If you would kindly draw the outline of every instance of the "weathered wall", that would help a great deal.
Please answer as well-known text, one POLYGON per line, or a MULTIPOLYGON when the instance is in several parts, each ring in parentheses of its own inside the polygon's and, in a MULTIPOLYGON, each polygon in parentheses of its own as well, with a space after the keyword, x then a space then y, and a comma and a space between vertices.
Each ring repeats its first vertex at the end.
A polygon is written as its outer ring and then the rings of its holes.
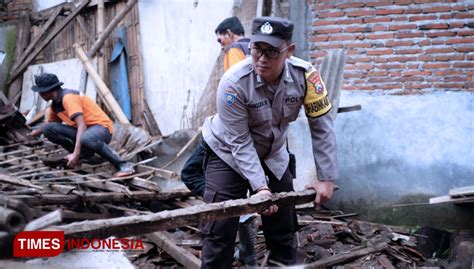
MULTIPOLYGON (((344 75, 344 83, 340 106, 362 104, 362 111, 337 115, 336 126, 340 178, 337 183, 341 187, 330 205, 346 211, 358 212, 365 218, 399 224, 449 226, 468 227, 468 216, 474 216, 474 211, 465 207, 424 206, 393 209, 391 205, 400 203, 427 202, 429 197, 447 194, 450 189, 474 184, 474 100, 473 96, 474 54, 474 5, 468 1, 450 1, 396 0, 392 1, 310 1, 312 16, 308 38, 310 59, 317 67, 330 49, 344 48, 348 55, 344 75), (432 214, 439 209, 439 214, 432 214)), ((306 183, 315 176, 309 137, 305 118, 301 117, 293 126, 290 135, 290 146, 299 156, 297 188, 303 188, 306 183)))
POLYGON ((216 40, 214 29, 223 19, 232 15, 233 0, 219 1, 210 0, 190 1, 181 0, 175 1, 162 1, 140 0, 139 4, 140 14, 140 29, 142 45, 145 89, 145 96, 163 134, 168 135, 177 130, 191 127, 191 120, 199 99, 202 94, 220 51, 220 47, 216 40))

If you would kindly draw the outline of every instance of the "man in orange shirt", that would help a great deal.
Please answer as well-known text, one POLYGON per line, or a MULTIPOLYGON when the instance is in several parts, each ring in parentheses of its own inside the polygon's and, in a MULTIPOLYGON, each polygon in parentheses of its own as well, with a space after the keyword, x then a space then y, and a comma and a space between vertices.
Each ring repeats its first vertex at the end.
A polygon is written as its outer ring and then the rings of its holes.
POLYGON ((129 175, 134 173, 133 165, 121 159, 119 155, 107 145, 111 141, 113 128, 111 119, 106 114, 94 101, 87 96, 77 91, 62 88, 63 83, 59 81, 55 74, 45 73, 35 77, 35 84, 32 88, 33 92, 38 92, 43 99, 47 101, 52 100, 51 106, 47 112, 47 116, 48 122, 32 132, 30 136, 37 136, 43 133, 45 137, 52 142, 60 145, 71 153, 64 157, 68 167, 75 167, 80 159, 90 159, 96 153, 113 164, 118 170, 115 176, 120 177, 129 175))
POLYGON ((225 51, 224 66, 224 71, 227 71, 231 66, 240 61, 246 58, 250 53, 248 45, 250 40, 249 38, 244 38, 244 29, 239 19, 236 16, 227 18, 220 23, 215 30, 217 41, 225 51))

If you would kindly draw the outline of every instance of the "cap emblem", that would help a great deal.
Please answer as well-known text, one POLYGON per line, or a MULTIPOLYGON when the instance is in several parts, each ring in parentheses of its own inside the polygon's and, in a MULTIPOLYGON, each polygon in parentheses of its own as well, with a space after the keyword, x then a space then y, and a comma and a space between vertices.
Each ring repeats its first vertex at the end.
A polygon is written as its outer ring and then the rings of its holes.
POLYGON ((273 28, 269 22, 267 22, 261 26, 260 31, 264 34, 271 34, 273 32, 273 28))

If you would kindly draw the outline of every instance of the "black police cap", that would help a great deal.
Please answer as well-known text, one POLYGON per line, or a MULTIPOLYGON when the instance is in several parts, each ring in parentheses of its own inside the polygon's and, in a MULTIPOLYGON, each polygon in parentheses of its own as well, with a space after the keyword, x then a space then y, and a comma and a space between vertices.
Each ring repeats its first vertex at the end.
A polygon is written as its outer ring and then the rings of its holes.
POLYGON ((264 42, 269 44, 274 47, 280 47, 285 41, 289 41, 292 39, 292 35, 294 24, 289 20, 277 17, 258 17, 253 20, 252 29, 251 43, 260 42, 264 42))

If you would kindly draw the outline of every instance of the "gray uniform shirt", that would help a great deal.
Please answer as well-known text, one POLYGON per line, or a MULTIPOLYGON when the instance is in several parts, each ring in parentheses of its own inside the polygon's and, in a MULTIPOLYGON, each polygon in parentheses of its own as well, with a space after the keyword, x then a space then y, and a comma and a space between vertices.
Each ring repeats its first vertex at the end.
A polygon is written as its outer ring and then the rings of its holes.
POLYGON ((311 133, 313 152, 319 181, 332 180, 337 179, 336 156, 336 143, 332 120, 328 112, 331 108, 324 85, 319 75, 310 63, 295 57, 290 57, 286 62, 280 82, 274 93, 268 85, 255 73, 251 58, 246 59, 231 67, 224 75, 219 84, 217 94, 217 115, 207 118, 203 127, 203 138, 215 153, 239 174, 248 180, 253 190, 267 185, 264 171, 261 165, 262 159, 277 178, 281 179, 288 165, 289 157, 286 147, 286 141, 289 123, 297 119, 301 107, 304 103, 311 133))

